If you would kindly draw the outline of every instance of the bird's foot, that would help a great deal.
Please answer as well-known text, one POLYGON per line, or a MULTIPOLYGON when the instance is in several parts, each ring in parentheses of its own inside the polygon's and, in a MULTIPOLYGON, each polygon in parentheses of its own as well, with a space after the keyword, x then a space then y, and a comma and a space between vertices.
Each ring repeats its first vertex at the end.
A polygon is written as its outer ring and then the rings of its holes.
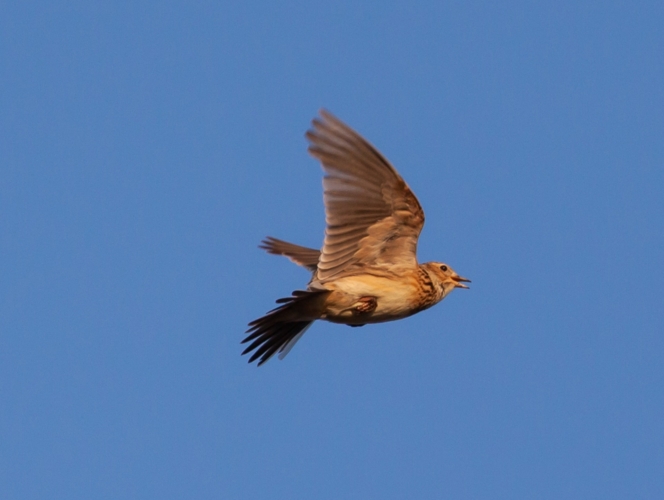
POLYGON ((377 305, 377 301, 375 297, 370 296, 361 297, 353 306, 353 311, 355 315, 371 313, 376 309, 377 305))

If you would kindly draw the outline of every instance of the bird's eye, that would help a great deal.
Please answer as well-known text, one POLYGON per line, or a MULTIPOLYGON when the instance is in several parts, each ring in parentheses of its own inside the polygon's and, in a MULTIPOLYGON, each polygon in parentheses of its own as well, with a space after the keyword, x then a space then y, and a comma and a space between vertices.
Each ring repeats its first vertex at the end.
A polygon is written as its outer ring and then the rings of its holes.
POLYGON ((441 265, 440 269, 445 272, 446 271, 448 270, 448 267, 445 265, 441 265))

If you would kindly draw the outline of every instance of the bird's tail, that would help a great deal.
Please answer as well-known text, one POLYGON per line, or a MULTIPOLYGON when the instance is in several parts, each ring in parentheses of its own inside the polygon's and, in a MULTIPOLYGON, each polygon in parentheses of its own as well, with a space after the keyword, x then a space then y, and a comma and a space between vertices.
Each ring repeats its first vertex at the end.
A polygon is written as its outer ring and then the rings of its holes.
POLYGON ((279 299, 276 303, 283 304, 260 318, 249 323, 248 335, 241 343, 253 342, 243 351, 243 355, 254 351, 249 360, 250 363, 259 358, 258 366, 264 363, 276 353, 280 353, 280 358, 284 357, 316 319, 320 318, 323 311, 324 300, 330 291, 294 291, 291 297, 279 299))

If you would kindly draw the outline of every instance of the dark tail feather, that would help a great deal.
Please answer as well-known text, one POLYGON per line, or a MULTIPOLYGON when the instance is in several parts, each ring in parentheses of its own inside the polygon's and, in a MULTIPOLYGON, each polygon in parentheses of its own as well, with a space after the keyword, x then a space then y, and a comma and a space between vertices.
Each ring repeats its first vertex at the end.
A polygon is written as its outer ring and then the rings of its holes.
POLYGON ((316 271, 320 255, 320 251, 286 242, 272 237, 266 237, 261 243, 260 248, 265 250, 271 254, 285 256, 295 263, 308 269, 313 272, 316 271))
POLYGON ((291 341, 295 339, 299 333, 306 329, 312 322, 304 321, 298 322, 275 325, 268 329, 246 349, 242 354, 246 354, 256 348, 249 360, 250 363, 260 358, 257 366, 261 365, 269 359, 278 351, 285 349, 291 341))
POLYGON ((286 354, 299 339, 304 332, 318 316, 317 304, 323 294, 330 293, 326 291, 321 292, 295 291, 292 297, 280 299, 276 302, 284 304, 260 318, 249 323, 248 335, 241 343, 253 341, 242 353, 243 355, 254 351, 249 360, 250 363, 259 358, 258 367, 278 352, 282 353, 281 357, 286 354))

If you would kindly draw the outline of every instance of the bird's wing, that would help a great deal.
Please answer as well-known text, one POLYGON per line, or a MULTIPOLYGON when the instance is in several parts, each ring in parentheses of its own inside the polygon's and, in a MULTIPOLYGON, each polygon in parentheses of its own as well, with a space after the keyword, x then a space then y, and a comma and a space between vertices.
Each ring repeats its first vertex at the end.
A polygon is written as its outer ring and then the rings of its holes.
POLYGON ((417 241, 424 223, 424 213, 416 197, 391 164, 370 144, 357 133, 328 112, 322 110, 319 118, 314 119, 312 129, 305 134, 310 143, 309 152, 320 161, 326 175, 323 180, 326 227, 323 249, 318 264, 317 279, 323 282, 346 275, 355 274, 363 268, 379 266, 402 267, 417 267, 416 252, 417 241))
POLYGON ((294 263, 304 267, 313 272, 316 270, 320 254, 319 250, 304 247, 271 237, 268 237, 261 242, 260 248, 265 250, 269 253, 275 255, 282 255, 287 257, 294 263))

